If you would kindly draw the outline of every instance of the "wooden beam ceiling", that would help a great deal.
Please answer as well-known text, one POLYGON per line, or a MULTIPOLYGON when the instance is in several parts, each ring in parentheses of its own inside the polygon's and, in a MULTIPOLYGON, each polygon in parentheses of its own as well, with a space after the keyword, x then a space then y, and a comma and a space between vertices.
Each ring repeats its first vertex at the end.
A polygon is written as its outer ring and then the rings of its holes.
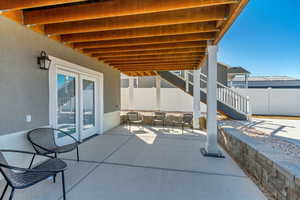
POLYGON ((142 51, 129 52, 105 53, 98 53, 92 54, 92 57, 97 57, 101 59, 111 57, 115 57, 130 56, 134 56, 153 55, 163 55, 179 53, 200 53, 202 52, 204 56, 205 48, 200 48, 196 47, 198 48, 191 48, 173 49, 156 50, 142 51))
POLYGON ((183 9, 221 5, 236 3, 238 3, 238 0, 171 0, 165 0, 161 1, 153 0, 115 0, 111 1, 106 1, 97 3, 69 6, 57 8, 50 8, 41 10, 25 11, 24 14, 24 24, 47 24, 64 22, 71 21, 76 21, 92 19, 114 17, 131 15, 153 13, 158 12, 169 11, 173 11, 183 9))
POLYGON ((216 22, 204 22, 202 23, 196 23, 184 24, 174 25, 162 26, 142 28, 126 29, 108 31, 92 32, 87 33, 65 34, 61 35, 61 42, 75 42, 96 41, 107 40, 120 39, 133 38, 146 37, 161 36, 186 34, 195 33, 216 32, 220 30, 216 26, 216 22))
POLYGON ((1 0, 0 3, 0 10, 4 10, 8 11, 24 9, 29 8, 33 8, 46 6, 64 4, 78 2, 83 2, 87 0, 8 0, 10 1, 1 0))
POLYGON ((155 70, 166 70, 195 69, 204 61, 206 48, 209 40, 212 44, 217 44, 246 5, 249 0, 129 0, 0 0, 0 14, 16 21, 21 24, 26 25, 36 32, 44 34, 50 38, 63 43, 67 46, 87 55, 103 61, 129 75, 148 76, 156 74, 155 70))
POLYGON ((223 6, 211 7, 205 7, 172 11, 154 13, 139 15, 131 15, 122 17, 118 17, 99 19, 80 21, 60 23, 54 24, 49 24, 45 25, 45 34, 66 34, 87 32, 91 32, 113 30, 121 29, 140 28, 159 26, 180 24, 189 23, 203 22, 225 20, 227 16, 227 11, 226 6, 222 5, 223 6))
POLYGON ((84 54, 85 53, 96 53, 123 52, 147 50, 153 50, 172 49, 186 48, 195 47, 206 47, 206 42, 201 41, 199 42, 186 42, 174 43, 160 44, 140 45, 137 46, 115 47, 99 48, 95 48, 83 49, 84 54))
POLYGON ((167 36, 143 37, 141 38, 124 39, 112 40, 97 41, 89 42, 83 42, 73 43, 73 47, 76 48, 80 49, 87 48, 101 48, 105 47, 126 46, 139 45, 156 44, 160 44, 178 42, 200 41, 213 40, 215 39, 216 34, 214 33, 196 33, 194 34, 173 35, 167 36))

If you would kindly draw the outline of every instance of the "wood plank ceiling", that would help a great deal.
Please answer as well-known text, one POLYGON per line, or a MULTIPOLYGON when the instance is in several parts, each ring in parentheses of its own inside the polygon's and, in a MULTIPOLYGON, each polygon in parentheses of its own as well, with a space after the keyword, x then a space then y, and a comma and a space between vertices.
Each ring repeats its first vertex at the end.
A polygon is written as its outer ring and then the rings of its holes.
POLYGON ((158 70, 190 70, 198 68, 204 59, 208 41, 213 44, 217 44, 248 2, 247 0, 132 0, 0 0, 0 10, 3 15, 31 28, 76 50, 104 62, 130 76, 148 76, 155 75, 158 70))

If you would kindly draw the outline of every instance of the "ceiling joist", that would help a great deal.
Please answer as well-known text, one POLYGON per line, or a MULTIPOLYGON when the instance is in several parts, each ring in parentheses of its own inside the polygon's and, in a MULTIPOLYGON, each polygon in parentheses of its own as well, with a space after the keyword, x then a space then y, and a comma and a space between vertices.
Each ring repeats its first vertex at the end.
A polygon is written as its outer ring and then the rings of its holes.
POLYGON ((203 53, 174 53, 172 54, 155 55, 151 55, 135 56, 137 55, 128 56, 114 57, 102 58, 103 61, 120 61, 141 60, 154 59, 152 60, 161 59, 166 59, 183 58, 202 57, 203 55, 203 53))
POLYGON ((142 28, 130 29, 119 30, 105 31, 96 32, 82 33, 71 34, 61 35, 61 42, 74 42, 97 41, 105 40, 124 39, 133 38, 158 36, 175 35, 195 33, 199 33, 216 32, 220 30, 216 26, 216 22, 204 22, 202 23, 195 23, 185 24, 173 25, 153 27, 142 28))
POLYGON ((121 29, 140 28, 159 26, 180 24, 189 23, 203 22, 225 20, 227 15, 227 11, 226 6, 222 5, 223 6, 211 7, 205 7, 172 11, 152 13, 140 15, 132 15, 121 17, 115 17, 109 18, 88 20, 71 22, 60 23, 54 24, 49 24, 45 25, 45 34, 65 34, 78 33, 89 32, 104 31, 121 29))
POLYGON ((152 55, 163 55, 179 53, 200 53, 202 52, 204 56, 205 50, 205 48, 200 48, 196 47, 198 48, 191 48, 173 49, 156 50, 142 51, 128 52, 110 53, 98 53, 92 54, 92 57, 99 57, 100 59, 105 58, 112 57, 116 57, 129 56, 129 55, 133 56, 152 55))
POLYGON ((137 38, 128 39, 110 40, 101 41, 87 42, 83 42, 73 43, 73 47, 76 48, 80 49, 87 48, 102 48, 106 47, 125 46, 139 45, 156 44, 160 44, 178 42, 202 41, 210 40, 214 40, 215 38, 215 33, 197 33, 193 34, 176 35, 164 36, 157 36, 153 37, 137 38))
POLYGON ((95 53, 122 52, 136 51, 147 50, 153 50, 172 49, 184 48, 197 47, 204 47, 206 46, 206 42, 202 41, 198 42, 183 42, 177 43, 157 44, 143 45, 135 46, 117 47, 97 48, 83 49, 83 52, 86 53, 95 53))
POLYGON ((64 22, 71 21, 76 21, 92 19, 114 17, 132 15, 152 13, 156 12, 171 11, 175 10, 192 8, 212 6, 230 4, 234 3, 238 3, 238 0, 172 0, 165 0, 161 1, 153 0, 115 0, 111 1, 107 1, 90 4, 76 5, 57 8, 50 8, 41 10, 37 10, 29 11, 24 12, 24 24, 47 24, 64 22))
POLYGON ((78 2, 83 2, 87 0, 8 0, 10 1, 1 0, 0 3, 0 10, 8 11, 24 9, 29 8, 43 7, 46 6, 64 4, 78 2))

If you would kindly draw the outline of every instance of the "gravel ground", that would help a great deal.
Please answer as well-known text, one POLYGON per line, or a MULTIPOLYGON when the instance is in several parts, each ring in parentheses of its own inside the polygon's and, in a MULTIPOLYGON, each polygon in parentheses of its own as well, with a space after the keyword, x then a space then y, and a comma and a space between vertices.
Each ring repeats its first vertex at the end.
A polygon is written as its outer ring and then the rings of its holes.
MULTIPOLYGON (((283 137, 279 137, 269 133, 271 132, 262 130, 263 125, 261 122, 259 128, 253 124, 256 124, 254 123, 248 123, 244 121, 223 120, 225 121, 219 121, 219 125, 222 126, 230 126, 237 129, 241 130, 247 135, 260 141, 269 145, 273 148, 282 152, 291 158, 296 159, 300 161, 300 147, 299 145, 294 143, 295 142, 288 141, 289 139, 288 138, 284 139, 283 137)), ((299 137, 300 135, 300 129, 299 131, 299 137)))

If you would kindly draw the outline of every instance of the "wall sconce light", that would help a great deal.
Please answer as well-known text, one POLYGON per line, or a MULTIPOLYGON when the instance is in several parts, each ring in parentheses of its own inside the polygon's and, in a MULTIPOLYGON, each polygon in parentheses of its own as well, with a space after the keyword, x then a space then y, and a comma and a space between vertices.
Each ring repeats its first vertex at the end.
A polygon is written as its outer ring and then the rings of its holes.
POLYGON ((41 51, 40 55, 37 59, 37 63, 40 65, 40 69, 45 70, 49 70, 51 63, 51 61, 45 51, 41 51))

